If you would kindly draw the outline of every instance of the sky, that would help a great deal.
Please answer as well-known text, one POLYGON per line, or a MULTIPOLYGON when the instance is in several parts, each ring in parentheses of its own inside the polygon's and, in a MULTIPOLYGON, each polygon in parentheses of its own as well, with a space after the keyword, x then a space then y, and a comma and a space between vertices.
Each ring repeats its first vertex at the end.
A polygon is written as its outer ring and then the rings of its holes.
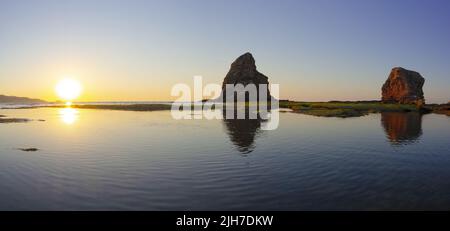
POLYGON ((417 71, 426 79, 424 90, 427 102, 441 103, 450 101, 450 0, 313 0, 309 1, 227 0, 148 0, 144 1, 130 0, 0 0, 0 94, 39 98, 52 101, 59 99, 53 90, 58 81, 67 75, 78 80, 83 84, 83 93, 78 101, 151 100, 173 100, 170 94, 173 85, 179 83, 192 84, 194 75, 203 76, 204 83, 221 83, 232 61, 245 52, 252 52, 259 71, 269 77, 269 81, 280 85, 280 99, 312 101, 341 100, 371 100, 380 98, 382 86, 392 68, 398 66, 417 71))

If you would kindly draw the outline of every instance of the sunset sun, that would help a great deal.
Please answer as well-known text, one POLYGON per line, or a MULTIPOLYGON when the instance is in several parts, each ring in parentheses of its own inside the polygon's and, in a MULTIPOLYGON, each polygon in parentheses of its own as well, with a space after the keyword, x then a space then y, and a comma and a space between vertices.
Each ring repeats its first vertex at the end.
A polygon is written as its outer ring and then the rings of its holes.
POLYGON ((79 81, 73 79, 67 78, 66 79, 60 80, 55 87, 56 94, 57 94, 59 98, 67 102, 70 102, 76 99, 80 96, 82 89, 82 87, 79 81))

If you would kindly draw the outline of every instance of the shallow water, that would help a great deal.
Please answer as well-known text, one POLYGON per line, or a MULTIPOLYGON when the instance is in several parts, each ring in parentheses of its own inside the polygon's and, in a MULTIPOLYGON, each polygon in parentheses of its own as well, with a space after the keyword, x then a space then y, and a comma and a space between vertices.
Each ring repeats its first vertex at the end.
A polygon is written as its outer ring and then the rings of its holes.
POLYGON ((29 123, 0 124, 0 210, 436 210, 450 210, 450 117, 432 114, 422 116, 411 113, 398 113, 376 114, 358 118, 322 118, 292 113, 281 113, 279 128, 270 132, 261 130, 261 120, 173 120, 169 111, 147 112, 112 111, 104 110, 40 108, 36 109, 2 109, 0 114, 12 117, 34 119, 29 123), (37 152, 23 152, 19 148, 39 148, 37 152))

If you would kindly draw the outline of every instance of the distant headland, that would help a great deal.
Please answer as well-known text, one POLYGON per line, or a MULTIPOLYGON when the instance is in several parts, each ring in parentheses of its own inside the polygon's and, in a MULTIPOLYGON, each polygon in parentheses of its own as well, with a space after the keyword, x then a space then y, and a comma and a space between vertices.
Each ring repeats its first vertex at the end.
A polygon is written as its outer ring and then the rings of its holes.
POLYGON ((4 95, 0 95, 0 104, 38 104, 49 103, 45 101, 44 100, 29 98, 25 97, 9 96, 4 95))

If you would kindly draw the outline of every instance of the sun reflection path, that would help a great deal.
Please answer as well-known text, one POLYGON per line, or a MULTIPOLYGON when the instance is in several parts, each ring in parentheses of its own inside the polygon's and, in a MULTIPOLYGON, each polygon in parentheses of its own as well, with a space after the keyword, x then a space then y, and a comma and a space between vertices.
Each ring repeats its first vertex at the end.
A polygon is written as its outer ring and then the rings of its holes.
POLYGON ((64 108, 59 110, 59 116, 62 122, 68 125, 70 125, 76 122, 78 118, 79 113, 78 110, 68 107, 64 108))

